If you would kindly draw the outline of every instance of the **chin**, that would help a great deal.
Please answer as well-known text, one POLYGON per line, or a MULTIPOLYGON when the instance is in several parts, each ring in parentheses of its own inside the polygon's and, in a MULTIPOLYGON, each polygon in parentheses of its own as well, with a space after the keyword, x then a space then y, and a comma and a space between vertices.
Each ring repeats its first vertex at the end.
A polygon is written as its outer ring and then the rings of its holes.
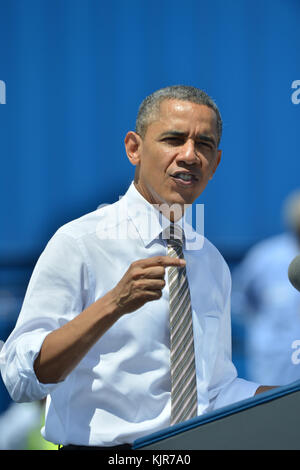
POLYGON ((198 193, 197 195, 193 194, 186 194, 176 193, 171 199, 173 200, 172 204, 178 204, 185 205, 183 204, 191 205, 195 200, 198 196, 198 193))

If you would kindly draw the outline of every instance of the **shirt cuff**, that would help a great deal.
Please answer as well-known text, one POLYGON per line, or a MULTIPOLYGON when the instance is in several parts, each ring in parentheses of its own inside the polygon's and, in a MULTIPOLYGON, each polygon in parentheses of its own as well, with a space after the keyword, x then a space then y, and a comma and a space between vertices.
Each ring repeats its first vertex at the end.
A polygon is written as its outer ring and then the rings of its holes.
POLYGON ((23 402, 40 400, 46 397, 59 384, 45 384, 38 381, 33 366, 34 366, 34 362, 40 351, 44 338, 51 332, 43 330, 36 330, 33 332, 25 333, 17 339, 17 343, 15 347, 16 351, 14 359, 11 363, 9 357, 9 344, 6 356, 5 354, 6 363, 3 368, 2 373, 4 372, 6 386, 13 400, 17 402, 23 402))
POLYGON ((216 398, 214 405, 214 409, 220 408, 242 400, 250 398, 254 396, 256 391, 260 384, 242 379, 237 377, 231 382, 227 385, 221 390, 216 398))

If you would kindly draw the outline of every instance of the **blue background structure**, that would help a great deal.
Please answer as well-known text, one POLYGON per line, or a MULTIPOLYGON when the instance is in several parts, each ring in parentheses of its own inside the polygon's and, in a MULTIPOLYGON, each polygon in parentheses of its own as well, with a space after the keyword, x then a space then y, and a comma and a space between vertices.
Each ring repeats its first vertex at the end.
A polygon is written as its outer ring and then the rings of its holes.
POLYGON ((300 36, 299 32, 300 4, 299 0, 214 0, 210 2, 169 0, 114 0, 107 2, 100 0, 1 0, 0 5, 0 79, 6 82, 6 104, 0 107, 1 182, 0 187, 1 214, 0 257, 2 261, 29 259, 37 255, 59 225, 92 209, 102 202, 111 202, 123 194, 132 178, 133 170, 126 157, 123 142, 126 132, 134 127, 138 105, 145 96, 160 87, 179 83, 198 86, 208 92, 220 107, 224 121, 223 160, 213 181, 197 202, 206 203, 205 228, 207 236, 223 251, 230 253, 240 252, 257 240, 281 229, 279 212, 282 199, 290 190, 299 185, 299 137, 300 107, 292 103, 292 82, 300 76, 300 36))
POLYGON ((6 83, 6 104, 0 104, 0 304, 2 328, 0 335, 5 340, 8 318, 14 321, 32 268, 44 246, 59 226, 96 208, 99 204, 112 202, 125 192, 133 177, 133 168, 128 161, 124 149, 124 138, 127 131, 134 128, 137 110, 142 99, 156 89, 173 84, 184 84, 200 87, 216 100, 225 123, 222 141, 223 158, 214 179, 196 203, 205 203, 205 234, 221 251, 230 264, 240 259, 252 244, 283 229, 281 217, 281 204, 286 195, 300 185, 299 131, 300 106, 292 102, 292 82, 300 78, 300 36, 299 32, 300 0, 184 0, 25 0, 0 0, 0 79, 6 83))

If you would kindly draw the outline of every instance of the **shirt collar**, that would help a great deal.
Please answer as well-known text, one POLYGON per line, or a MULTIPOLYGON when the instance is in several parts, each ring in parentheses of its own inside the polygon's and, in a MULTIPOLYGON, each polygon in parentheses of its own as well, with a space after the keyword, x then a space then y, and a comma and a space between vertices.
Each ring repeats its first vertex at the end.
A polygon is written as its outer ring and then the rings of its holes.
MULTIPOLYGON (((128 216, 134 225, 146 248, 153 240, 159 239, 162 232, 165 229, 170 225, 170 220, 165 217, 157 208, 146 200, 136 188, 133 181, 124 196, 124 202, 126 202, 128 216)), ((204 238, 202 234, 198 234, 187 221, 187 217, 184 215, 181 219, 176 222, 183 230, 185 238, 185 249, 197 249, 202 248, 204 238)))

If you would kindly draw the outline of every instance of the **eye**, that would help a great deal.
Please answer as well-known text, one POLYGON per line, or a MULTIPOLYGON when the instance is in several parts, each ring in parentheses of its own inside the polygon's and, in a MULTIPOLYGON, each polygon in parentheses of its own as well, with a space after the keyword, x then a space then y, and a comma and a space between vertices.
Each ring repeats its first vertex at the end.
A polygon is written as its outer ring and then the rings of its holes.
POLYGON ((174 146, 181 145, 182 145, 183 141, 180 137, 167 137, 163 139, 163 141, 169 144, 174 146))
POLYGON ((212 150, 212 148, 213 148, 211 143, 203 141, 199 141, 201 142, 197 142, 196 144, 198 148, 204 148, 202 147, 212 150))

